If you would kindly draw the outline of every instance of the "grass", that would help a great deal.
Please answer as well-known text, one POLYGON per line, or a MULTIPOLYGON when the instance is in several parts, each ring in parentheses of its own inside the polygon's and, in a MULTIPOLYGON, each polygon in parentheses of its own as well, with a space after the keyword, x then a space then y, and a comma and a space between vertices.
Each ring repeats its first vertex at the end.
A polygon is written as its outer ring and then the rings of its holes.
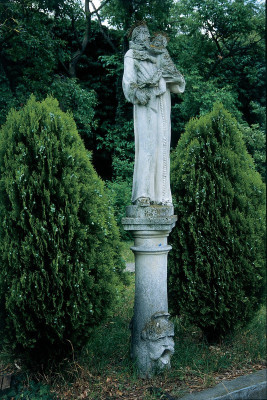
MULTIPOLYGON (((143 380, 138 378, 137 372, 129 356, 130 342, 130 336, 129 323, 132 317, 134 300, 134 274, 130 274, 130 285, 126 286, 112 317, 96 329, 87 345, 79 355, 73 353, 73 360, 69 361, 65 360, 61 365, 47 373, 33 376, 25 373, 19 378, 17 387, 3 392, 1 399, 5 400, 12 399, 50 400, 54 399, 69 400, 87 399, 96 400, 112 399, 147 400, 179 398, 189 392, 202 390, 215 385, 225 379, 229 379, 264 368, 265 347, 266 343, 265 330, 265 319, 266 307, 262 307, 253 320, 247 327, 226 338, 221 344, 212 346, 206 343, 201 333, 196 327, 185 325, 182 318, 175 318, 175 353, 172 359, 172 369, 153 379, 143 380)), ((127 248, 132 243, 126 243, 124 254, 126 262, 130 262, 127 248)))
POLYGON ((72 385, 64 392, 64 385, 57 388, 57 392, 63 394, 62 400, 81 398, 98 400, 103 399, 138 399, 142 400, 167 399, 166 394, 172 397, 178 398, 191 391, 198 391, 215 385, 225 379, 229 379, 264 368, 265 344, 265 306, 261 309, 254 319, 246 328, 226 338, 224 342, 219 345, 211 346, 204 340, 199 330, 192 326, 184 326, 181 319, 175 318, 175 336, 176 350, 172 360, 172 369, 153 379, 143 380, 139 378, 129 356, 130 341, 129 322, 132 316, 134 293, 134 280, 131 276, 131 284, 125 291, 114 317, 97 329, 76 364, 76 370, 72 370, 72 385), (79 397, 83 393, 84 397, 79 397))

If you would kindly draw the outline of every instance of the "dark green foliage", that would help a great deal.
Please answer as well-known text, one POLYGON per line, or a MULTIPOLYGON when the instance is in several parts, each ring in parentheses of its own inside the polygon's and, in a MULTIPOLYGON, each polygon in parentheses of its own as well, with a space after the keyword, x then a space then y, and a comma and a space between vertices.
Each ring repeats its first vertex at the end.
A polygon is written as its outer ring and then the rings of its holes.
POLYGON ((98 137, 98 149, 108 150, 112 155, 113 178, 129 182, 132 182, 133 173, 134 165, 134 132, 133 121, 128 122, 124 121, 124 124, 121 120, 121 126, 119 126, 119 122, 116 127, 109 126, 107 123, 106 130, 106 134, 104 138, 98 137))
POLYGON ((12 379, 12 384, 11 388, 3 391, 1 395, 1 400, 17 400, 21 399, 28 400, 53 400, 57 398, 55 394, 51 393, 49 386, 45 384, 39 382, 29 381, 29 377, 24 377, 20 376, 22 377, 17 377, 12 379))
POLYGON ((132 237, 130 232, 124 230, 121 221, 124 216, 125 218, 125 212, 126 206, 131 205, 132 183, 129 179, 127 180, 123 180, 119 178, 113 181, 107 181, 108 196, 114 209, 114 215, 120 230, 121 237, 124 241, 132 237))
POLYGON ((217 104, 211 113, 190 121, 173 155, 171 177, 173 194, 178 221, 170 239, 173 249, 170 253, 169 266, 169 296, 171 309, 176 314, 185 315, 189 321, 200 327, 209 339, 217 339, 241 323, 248 321, 259 306, 263 287, 264 255, 264 210, 265 188, 260 176, 256 171, 251 157, 247 152, 237 122, 222 106, 217 104))
POLYGON ((211 111, 214 103, 221 102, 224 106, 238 121, 242 122, 242 114, 237 107, 240 106, 237 98, 237 94, 233 91, 231 87, 221 87, 220 83, 216 80, 207 80, 200 75, 196 71, 186 77, 186 92, 179 96, 173 96, 172 119, 172 141, 177 144, 178 139, 183 131, 186 123, 192 118, 200 115, 204 115, 211 111))
POLYGON ((112 2, 108 2, 104 9, 104 14, 112 26, 116 26, 125 31, 131 27, 131 25, 138 21, 145 19, 149 26, 157 30, 161 29, 165 29, 167 24, 171 6, 172 4, 172 0, 164 0, 164 2, 157 0, 151 0, 147 1, 139 0, 113 0, 112 2))
POLYGON ((72 111, 75 122, 79 133, 89 148, 92 148, 93 137, 92 130, 96 125, 94 118, 95 113, 93 108, 97 105, 96 94, 93 90, 87 90, 82 88, 75 78, 69 78, 57 76, 49 89, 49 93, 58 100, 61 110, 66 111, 72 111))
POLYGON ((23 0, 19 2, 7 2, 0 4, 0 17, 1 21, 0 30, 0 81, 3 88, 3 100, 0 104, 0 124, 4 123, 7 112, 13 106, 19 107, 21 103, 25 104, 31 93, 34 93, 40 97, 47 94, 47 90, 53 79, 53 74, 58 62, 58 47, 62 45, 62 41, 52 35, 53 23, 52 19, 47 18, 46 14, 27 1, 23 0))
POLYGON ((244 140, 248 151, 253 157, 257 171, 261 174, 264 182, 266 182, 266 136, 264 130, 260 128, 258 124, 250 126, 242 125, 242 131, 244 140))
POLYGON ((237 118, 237 109, 243 118, 249 125, 261 123, 259 116, 253 111, 253 105, 259 108, 265 107, 265 79, 266 69, 264 45, 265 41, 265 15, 264 4, 254 0, 180 0, 174 4, 171 14, 171 25, 174 33, 169 45, 170 52, 174 60, 185 76, 187 84, 185 92, 182 97, 184 101, 182 104, 177 104, 177 116, 179 123, 183 125, 188 122, 190 118, 212 110, 212 102, 220 101, 237 118))
POLYGON ((129 232, 124 231, 121 220, 125 215, 125 207, 131 203, 131 197, 134 161, 134 137, 133 133, 134 129, 133 125, 133 121, 123 123, 122 119, 120 120, 121 126, 120 128, 118 122, 116 127, 106 126, 107 132, 104 138, 98 138, 98 148, 109 151, 112 155, 113 180, 107 182, 107 187, 109 190, 109 198, 114 209, 116 220, 120 229, 121 236, 124 240, 132 237, 129 232))
POLYGON ((0 255, 1 259, 0 282, 0 291, 1 317, 5 320, 3 337, 8 338, 13 348, 34 358, 42 354, 44 358, 54 352, 62 352, 64 348, 71 348, 69 340, 77 350, 86 342, 93 326, 99 323, 108 313, 116 298, 118 284, 122 276, 123 267, 120 255, 119 233, 114 220, 113 212, 104 190, 104 186, 91 165, 89 153, 85 149, 71 116, 61 111, 56 100, 50 97, 39 104, 32 96, 24 108, 18 112, 12 110, 9 114, 0 136, 0 222, 0 255))

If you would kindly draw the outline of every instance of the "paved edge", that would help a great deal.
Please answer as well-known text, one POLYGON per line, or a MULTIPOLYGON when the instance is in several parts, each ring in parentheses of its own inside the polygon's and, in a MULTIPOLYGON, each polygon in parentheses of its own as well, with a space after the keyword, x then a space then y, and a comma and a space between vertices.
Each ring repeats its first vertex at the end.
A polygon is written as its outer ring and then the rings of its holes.
POLYGON ((227 380, 220 383, 213 388, 205 390, 201 392, 190 394, 178 399, 181 400, 267 400, 266 375, 267 370, 265 369, 252 374, 239 377, 233 380, 227 380))

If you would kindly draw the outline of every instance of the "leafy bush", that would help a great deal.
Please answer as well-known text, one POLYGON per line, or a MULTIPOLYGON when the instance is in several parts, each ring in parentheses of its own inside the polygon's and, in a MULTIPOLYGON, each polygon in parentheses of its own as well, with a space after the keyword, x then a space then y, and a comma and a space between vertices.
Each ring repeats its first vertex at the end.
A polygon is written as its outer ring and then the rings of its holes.
POLYGON ((256 171, 251 157, 247 152, 237 122, 221 105, 217 104, 211 113, 189 122, 178 144, 172 160, 171 180, 173 185, 172 191, 175 202, 175 212, 179 218, 170 240, 174 250, 170 251, 169 268, 169 298, 172 311, 177 314, 184 314, 188 320, 201 328, 209 340, 216 340, 239 324, 247 322, 259 306, 263 289, 264 253, 264 208, 265 188, 260 176, 256 171))
POLYGON ((219 81, 215 79, 207 79, 202 77, 195 71, 190 75, 186 74, 186 90, 183 94, 183 102, 179 101, 179 97, 174 98, 174 105, 172 108, 172 136, 179 138, 181 133, 185 129, 185 125, 192 117, 205 115, 212 111, 214 103, 218 102, 222 103, 227 110, 240 122, 242 122, 242 114, 240 111, 240 104, 238 101, 238 97, 231 86, 227 85, 222 88, 219 81))
POLYGON ((50 92, 59 102, 60 107, 62 111, 66 112, 71 110, 80 135, 87 144, 92 148, 93 137, 92 132, 92 128, 96 128, 96 124, 94 120, 94 107, 97 105, 96 94, 93 90, 89 91, 81 87, 78 83, 76 79, 72 78, 73 79, 58 76, 54 80, 50 88, 50 92))
POLYGON ((260 173, 262 178, 265 183, 266 181, 266 136, 264 130, 260 128, 258 124, 250 126, 243 124, 241 129, 242 129, 243 138, 245 142, 248 151, 252 156, 254 160, 256 169, 260 173))
POLYGON ((113 181, 107 181, 107 186, 109 193, 109 198, 114 209, 115 217, 119 227, 121 236, 123 240, 128 240, 132 238, 131 233, 124 231, 120 220, 125 216, 125 207, 131 204, 131 200, 132 184, 134 164, 134 134, 133 121, 128 122, 121 120, 121 126, 107 126, 107 132, 104 138, 98 137, 98 148, 102 151, 107 150, 112 153, 112 161, 113 181))
POLYGON ((127 180, 123 180, 119 178, 113 181, 107 181, 108 195, 114 210, 114 215, 116 219, 117 223, 119 227, 122 239, 128 240, 132 237, 130 232, 124 230, 121 221, 124 216, 125 218, 126 206, 131 205, 132 184, 127 180))
POLYGON ((107 132, 104 138, 99 136, 98 138, 98 149, 111 151, 112 155, 112 160, 113 178, 119 181, 124 181, 132 184, 133 171, 134 167, 134 134, 133 121, 131 120, 130 122, 124 121, 121 125, 115 126, 107 126, 106 128, 107 132))
POLYGON ((62 354, 73 345, 78 350, 87 340, 93 327, 107 315, 115 300, 122 274, 123 266, 120 254, 119 233, 102 182, 91 165, 90 156, 78 134, 75 124, 71 116, 61 111, 56 100, 50 97, 40 103, 32 96, 24 108, 17 112, 13 110, 9 113, 6 123, 0 132, 0 252, 1 265, 0 276, 0 316, 4 323, 2 337, 9 342, 14 350, 33 358, 45 359, 52 354, 62 354))

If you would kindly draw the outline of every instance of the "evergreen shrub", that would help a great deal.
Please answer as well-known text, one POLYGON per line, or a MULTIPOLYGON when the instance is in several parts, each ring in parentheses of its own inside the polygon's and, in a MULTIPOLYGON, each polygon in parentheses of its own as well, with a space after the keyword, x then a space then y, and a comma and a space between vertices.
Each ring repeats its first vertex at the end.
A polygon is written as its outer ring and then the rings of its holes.
POLYGON ((266 183, 266 139, 265 130, 261 128, 257 123, 249 127, 247 124, 243 124, 241 129, 243 134, 243 138, 245 142, 248 151, 252 156, 255 163, 255 166, 258 172, 260 173, 264 183, 266 183))
POLYGON ((114 214, 115 218, 120 230, 120 235, 123 240, 128 240, 132 239, 131 232, 125 231, 121 222, 122 218, 125 217, 125 210, 127 205, 131 204, 132 184, 129 180, 125 180, 118 178, 112 181, 107 181, 106 185, 108 190, 108 195, 114 210, 114 214))
POLYGON ((87 340, 94 326, 100 322, 110 311, 118 292, 123 275, 123 262, 120 255, 119 232, 113 216, 113 212, 105 192, 103 183, 96 173, 90 161, 90 155, 86 150, 77 130, 72 116, 61 111, 56 100, 50 97, 40 103, 32 96, 21 111, 11 110, 5 124, 0 132, 0 303, 0 318, 3 322, 2 337, 9 342, 14 350, 32 358, 43 357, 42 361, 53 353, 61 356, 73 346, 75 350, 80 348, 87 340))
POLYGON ((209 341, 217 340, 239 325, 247 322, 259 307, 263 291, 264 279, 264 223, 265 187, 258 172, 256 172, 252 157, 247 152, 238 123, 220 104, 216 104, 212 112, 197 119, 191 119, 173 154, 171 172, 172 191, 178 220, 170 238, 170 243, 173 248, 169 256, 169 276, 168 280, 170 308, 177 315, 182 315, 190 322, 200 327, 209 341))

